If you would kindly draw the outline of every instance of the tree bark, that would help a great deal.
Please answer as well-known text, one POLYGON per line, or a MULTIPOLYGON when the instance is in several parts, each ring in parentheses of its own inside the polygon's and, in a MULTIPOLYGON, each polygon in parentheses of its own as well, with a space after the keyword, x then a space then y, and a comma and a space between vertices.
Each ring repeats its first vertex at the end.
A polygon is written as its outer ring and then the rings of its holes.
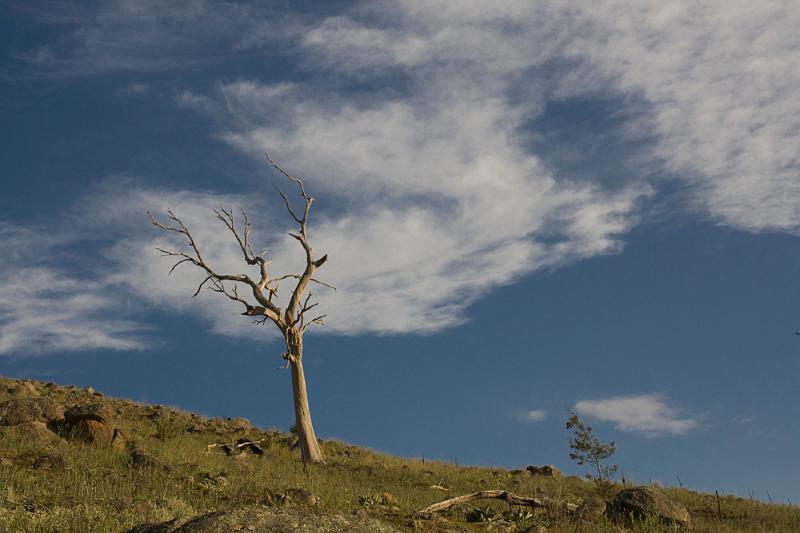
POLYGON ((304 463, 324 463, 324 458, 315 434, 311 417, 302 359, 302 334, 296 330, 290 328, 287 332, 287 345, 289 349, 288 357, 292 376, 292 385, 295 415, 295 430, 298 437, 304 463))

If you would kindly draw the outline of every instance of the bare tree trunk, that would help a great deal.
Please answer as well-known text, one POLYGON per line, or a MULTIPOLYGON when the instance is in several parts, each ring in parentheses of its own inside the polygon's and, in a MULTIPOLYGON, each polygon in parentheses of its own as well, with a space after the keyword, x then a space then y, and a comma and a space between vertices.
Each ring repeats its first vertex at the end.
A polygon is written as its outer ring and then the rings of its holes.
POLYGON ((166 210, 172 223, 162 224, 148 212, 149 221, 158 228, 185 236, 191 252, 157 248, 164 255, 176 260, 169 273, 182 264, 189 263, 200 269, 207 275, 197 288, 193 296, 197 296, 207 283, 209 289, 245 306, 242 316, 257 317, 256 323, 263 324, 270 320, 283 334, 287 349, 283 356, 291 366, 293 397, 295 412, 295 429, 302 452, 303 463, 323 463, 324 459, 312 425, 302 361, 303 352, 302 339, 303 333, 312 325, 322 326, 325 314, 310 318, 305 314, 317 306, 318 302, 311 303, 312 294, 306 290, 311 282, 336 290, 336 288, 313 277, 316 270, 327 262, 327 254, 316 259, 308 239, 307 226, 310 209, 314 200, 305 190, 302 180, 290 175, 267 155, 267 160, 289 180, 297 185, 304 204, 303 212, 295 211, 287 195, 278 189, 278 193, 284 201, 289 214, 299 227, 299 232, 289 232, 290 236, 299 242, 305 253, 306 264, 302 273, 293 273, 271 278, 268 270, 269 260, 264 257, 265 252, 256 255, 249 239, 252 227, 246 214, 242 212, 244 225, 240 230, 232 207, 213 210, 216 216, 233 235, 247 265, 259 267, 260 277, 256 279, 244 274, 226 274, 215 271, 204 259, 194 238, 185 224, 171 209, 166 210), (295 278, 297 282, 284 312, 278 302, 278 282, 295 278), (252 291, 252 299, 238 291, 241 286, 252 291))
POLYGON ((308 400, 306 384, 302 362, 302 334, 294 330, 288 330, 287 335, 287 344, 290 350, 289 355, 289 360, 292 376, 292 384, 295 415, 295 429, 298 437, 304 463, 324 463, 324 458, 314 432, 308 400))

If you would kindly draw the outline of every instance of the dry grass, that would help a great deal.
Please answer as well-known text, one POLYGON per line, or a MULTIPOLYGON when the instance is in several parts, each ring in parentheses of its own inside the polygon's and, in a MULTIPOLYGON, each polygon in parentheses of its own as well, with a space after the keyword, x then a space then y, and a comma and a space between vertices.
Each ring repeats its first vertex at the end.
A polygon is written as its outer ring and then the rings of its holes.
MULTIPOLYGON (((336 441, 323 441, 327 464, 311 467, 310 477, 304 474, 298 452, 289 448, 292 436, 269 430, 230 431, 226 420, 209 420, 172 409, 158 421, 148 418, 154 408, 128 401, 102 398, 115 412, 111 423, 122 430, 154 459, 150 465, 132 466, 129 454, 73 441, 58 444, 34 443, 6 428, 0 440, 0 527, 13 532, 121 532, 135 525, 254 504, 279 504, 281 495, 294 488, 306 488, 319 498, 319 509, 351 513, 360 509, 405 527, 411 525, 415 511, 443 498, 489 488, 504 489, 523 495, 538 495, 577 502, 594 493, 610 499, 621 486, 601 488, 578 478, 541 478, 497 468, 460 467, 448 464, 388 456, 336 441), (264 440, 264 454, 231 458, 218 451, 207 452, 205 445, 244 436, 264 440), (386 490, 398 499, 396 505, 381 505, 381 495, 386 490), (445 486, 447 491, 436 489, 434 485, 445 486)), ((783 505, 771 505, 730 496, 721 498, 723 521, 719 522, 715 497, 682 489, 664 489, 670 496, 686 505, 693 517, 693 532, 800 532, 800 509, 783 505)), ((606 521, 594 524, 575 523, 569 515, 539 511, 532 516, 519 512, 514 516, 521 530, 534 524, 547 527, 549 532, 619 532, 624 530, 606 521)), ((504 503, 490 503, 454 510, 444 516, 464 529, 485 530, 486 523, 465 523, 466 514, 476 507, 483 509, 486 518, 510 511, 504 503)), ((45 386, 37 382, 36 389, 67 406, 99 400, 84 390, 45 386)), ((624 531, 660 532, 673 530, 652 520, 645 520, 624 531)), ((0 378, 0 385, 10 382, 0 378)))

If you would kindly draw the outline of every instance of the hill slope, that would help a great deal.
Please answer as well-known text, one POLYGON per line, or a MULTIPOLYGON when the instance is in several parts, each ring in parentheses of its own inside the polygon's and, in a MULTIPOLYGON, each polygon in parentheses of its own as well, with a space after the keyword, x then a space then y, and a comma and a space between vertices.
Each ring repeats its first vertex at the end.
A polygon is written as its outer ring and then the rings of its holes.
MULTIPOLYGON (((321 441, 327 464, 313 466, 305 474, 291 434, 254 428, 245 419, 211 419, 174 409, 106 397, 91 390, 0 377, 0 532, 95 532, 154 531, 434 531, 674 531, 678 527, 649 516, 612 521, 613 512, 590 518, 591 506, 577 514, 558 503, 535 509, 492 500, 474 501, 431 514, 417 511, 444 499, 488 489, 502 490, 547 502, 610 504, 623 488, 620 484, 601 486, 573 477, 548 476, 495 468, 464 467, 389 456, 337 441, 321 441)), ((718 503, 714 496, 680 489, 663 489, 663 494, 690 511, 693 532, 800 532, 800 509, 725 496, 718 503)))

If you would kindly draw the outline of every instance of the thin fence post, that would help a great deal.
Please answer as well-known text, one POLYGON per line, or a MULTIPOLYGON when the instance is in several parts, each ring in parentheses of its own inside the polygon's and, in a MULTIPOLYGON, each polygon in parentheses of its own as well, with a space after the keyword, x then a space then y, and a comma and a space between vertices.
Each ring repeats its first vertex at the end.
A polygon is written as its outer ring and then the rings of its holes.
POLYGON ((719 493, 716 489, 715 491, 716 499, 718 511, 718 517, 721 524, 723 521, 721 510, 720 500, 719 493))

